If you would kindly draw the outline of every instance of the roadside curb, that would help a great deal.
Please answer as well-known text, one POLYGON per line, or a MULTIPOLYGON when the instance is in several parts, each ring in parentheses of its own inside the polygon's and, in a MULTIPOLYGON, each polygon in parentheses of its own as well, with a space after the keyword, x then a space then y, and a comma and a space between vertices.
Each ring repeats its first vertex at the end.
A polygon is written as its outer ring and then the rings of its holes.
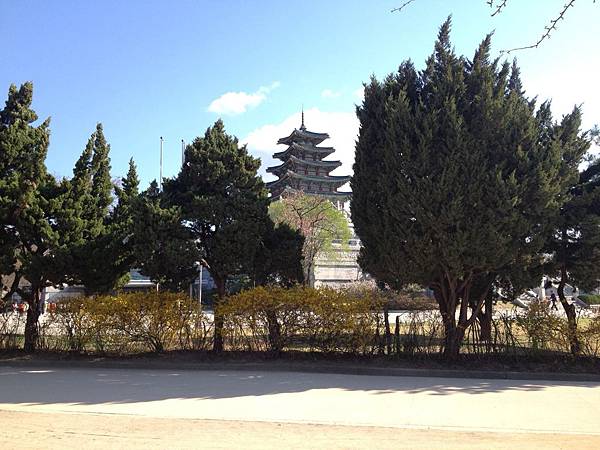
POLYGON ((415 377, 455 378, 556 381, 577 382, 600 382, 600 374, 584 373, 536 372, 498 371, 445 369, 428 369, 373 366, 360 366, 343 363, 301 362, 279 361, 244 362, 231 361, 191 362, 156 360, 119 360, 100 358, 89 360, 24 359, 17 358, 13 359, 0 359, 0 368, 14 367, 19 368, 36 368, 47 367, 65 369, 112 369, 205 371, 214 370, 293 372, 355 375, 415 377))

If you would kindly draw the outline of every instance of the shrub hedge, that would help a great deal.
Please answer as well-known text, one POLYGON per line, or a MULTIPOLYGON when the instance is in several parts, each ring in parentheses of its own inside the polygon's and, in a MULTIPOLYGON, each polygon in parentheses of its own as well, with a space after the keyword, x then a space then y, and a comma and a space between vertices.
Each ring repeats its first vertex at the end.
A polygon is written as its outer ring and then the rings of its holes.
POLYGON ((225 318, 225 341, 228 348, 234 350, 268 351, 273 352, 294 349, 329 352, 345 352, 366 354, 372 352, 374 336, 381 325, 382 300, 377 294, 365 292, 364 295, 349 295, 344 291, 329 289, 315 289, 303 287, 295 287, 288 289, 277 287, 260 287, 243 291, 229 298, 218 307, 225 318))
POLYGON ((50 313, 49 321, 52 325, 45 334, 55 333, 63 337, 62 343, 68 350, 80 352, 92 351, 102 353, 129 353, 141 351, 161 352, 167 349, 207 348, 210 326, 206 316, 201 311, 197 301, 190 300, 186 295, 164 292, 141 292, 116 295, 64 299, 57 304, 57 308, 50 313))
POLYGON ((600 305, 600 295, 587 294, 583 294, 578 297, 583 301, 589 305, 600 305))
MULTIPOLYGON (((372 287, 352 287, 346 290, 316 289, 299 286, 288 289, 277 287, 258 287, 232 295, 219 303, 219 312, 224 316, 224 341, 226 351, 262 351, 275 353, 292 350, 332 353, 407 355, 437 354, 443 349, 443 326, 438 311, 404 311, 392 313, 390 322, 385 312, 389 307, 389 294, 372 287)), ((139 293, 64 299, 42 317, 40 323, 41 349, 107 354, 129 354, 139 352, 161 352, 167 350, 209 349, 212 345, 212 315, 201 311, 197 301, 191 300, 184 294, 143 292, 139 293)), ((477 322, 467 331, 462 353, 500 353, 520 355, 542 352, 569 352, 566 318, 550 310, 547 302, 532 302, 528 310, 498 315, 493 320, 492 340, 481 341, 477 322)), ((26 315, 8 311, 0 314, 0 348, 19 348, 23 345, 22 336, 26 315)), ((579 320, 578 330, 584 356, 600 357, 600 316, 588 313, 579 320)))

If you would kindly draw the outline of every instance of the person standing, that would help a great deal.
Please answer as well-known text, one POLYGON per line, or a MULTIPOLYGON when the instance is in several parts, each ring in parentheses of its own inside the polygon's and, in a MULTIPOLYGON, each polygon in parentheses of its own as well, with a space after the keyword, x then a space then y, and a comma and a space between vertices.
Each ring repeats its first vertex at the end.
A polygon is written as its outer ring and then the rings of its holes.
POLYGON ((551 305, 551 309, 553 309, 558 311, 557 304, 557 299, 555 293, 553 292, 550 297, 551 305))

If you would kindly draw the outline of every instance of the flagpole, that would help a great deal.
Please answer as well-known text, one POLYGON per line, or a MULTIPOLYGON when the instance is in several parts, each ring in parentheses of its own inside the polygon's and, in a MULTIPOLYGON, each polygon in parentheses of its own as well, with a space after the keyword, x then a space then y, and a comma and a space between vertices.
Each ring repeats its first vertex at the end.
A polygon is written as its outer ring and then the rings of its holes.
POLYGON ((182 167, 184 166, 185 160, 185 143, 183 139, 181 139, 181 144, 182 148, 181 149, 182 167))
POLYGON ((161 135, 160 140, 160 168, 159 181, 160 189, 162 192, 163 182, 163 138, 161 135))

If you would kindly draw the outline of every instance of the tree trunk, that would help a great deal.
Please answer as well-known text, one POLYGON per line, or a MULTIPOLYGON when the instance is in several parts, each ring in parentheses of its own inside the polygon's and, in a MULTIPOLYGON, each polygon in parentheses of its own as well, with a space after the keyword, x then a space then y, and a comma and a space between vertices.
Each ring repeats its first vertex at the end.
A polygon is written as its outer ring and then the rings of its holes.
POLYGON ((457 326, 456 321, 445 321, 444 324, 445 329, 444 350, 443 354, 446 359, 450 360, 454 360, 458 358, 460 351, 461 344, 464 337, 464 330, 457 326))
POLYGON ((401 350, 400 347, 400 319, 398 315, 397 315, 395 319, 395 334, 394 332, 395 340, 395 347, 396 355, 399 355, 401 350))
POLYGON ((312 276, 312 272, 313 262, 314 258, 308 257, 306 257, 304 267, 304 285, 308 287, 314 287, 314 281, 312 276))
POLYGON ((492 338, 492 301, 491 297, 486 297, 484 301, 484 310, 480 311, 477 316, 480 326, 480 340, 486 342, 490 342, 492 338))
POLYGON ((213 276, 217 290, 217 298, 214 307, 214 329, 213 352, 218 353, 223 351, 224 347, 223 336, 224 318, 219 310, 219 305, 226 295, 226 280, 223 278, 213 276))
MULTIPOLYGON (((464 336, 465 330, 457 325, 456 316, 457 299, 458 297, 455 289, 448 283, 444 280, 445 285, 443 290, 434 289, 434 295, 438 303, 444 326, 444 345, 443 354, 446 360, 454 360, 458 358, 462 341, 464 336)), ((463 311, 461 309, 461 314, 459 320, 459 324, 465 325, 462 322, 463 311)))
POLYGON ((26 299, 28 306, 25 328, 24 343, 24 350, 28 353, 32 353, 36 351, 39 340, 39 318, 41 311, 40 290, 32 286, 31 298, 26 299))
POLYGON ((566 284, 567 276, 566 268, 563 266, 561 269, 561 278, 557 290, 560 301, 567 316, 568 326, 568 333, 571 353, 574 355, 578 355, 581 351, 581 347, 578 336, 576 311, 575 306, 576 305, 568 303, 564 294, 564 288, 566 284))
POLYGON ((280 324, 277 319, 275 311, 269 310, 266 314, 268 326, 268 338, 271 351, 275 353, 280 353, 282 349, 281 334, 281 328, 280 324))

